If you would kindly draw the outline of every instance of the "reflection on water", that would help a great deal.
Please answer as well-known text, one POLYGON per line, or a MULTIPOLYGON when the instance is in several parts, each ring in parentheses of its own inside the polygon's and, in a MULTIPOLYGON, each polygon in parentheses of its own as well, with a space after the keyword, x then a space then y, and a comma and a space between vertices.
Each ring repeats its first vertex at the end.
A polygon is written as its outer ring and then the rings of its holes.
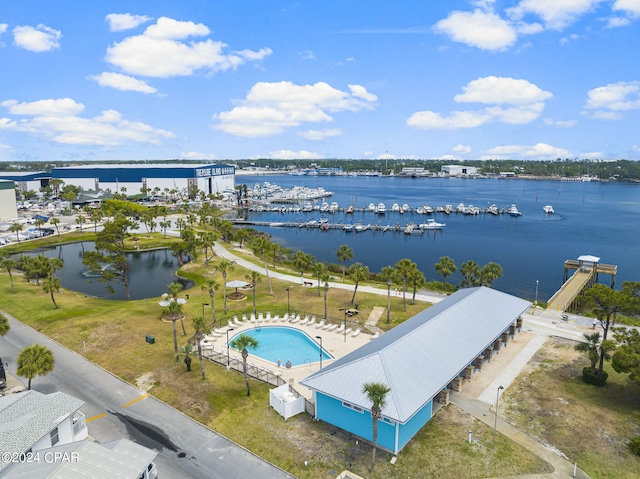
MULTIPOLYGON (((177 259, 166 249, 151 251, 128 253, 127 258, 130 266, 129 275, 129 281, 131 300, 157 297, 167 291, 167 285, 173 282, 178 281, 182 283, 185 289, 192 287, 193 283, 177 277, 175 273, 179 266, 177 259)), ((94 251, 94 242, 80 242, 67 244, 51 248, 35 251, 34 255, 42 253, 49 258, 57 257, 64 261, 64 267, 57 274, 65 288, 83 293, 92 296, 111 299, 125 299, 124 287, 115 281, 107 283, 115 289, 115 293, 108 293, 107 285, 99 280, 99 275, 89 272, 87 267, 81 262, 85 251, 94 251)))

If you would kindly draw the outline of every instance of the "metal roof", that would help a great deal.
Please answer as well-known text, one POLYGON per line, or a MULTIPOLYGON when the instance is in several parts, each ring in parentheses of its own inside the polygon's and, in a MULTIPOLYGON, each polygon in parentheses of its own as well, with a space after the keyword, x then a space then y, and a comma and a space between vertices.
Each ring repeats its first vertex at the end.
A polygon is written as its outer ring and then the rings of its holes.
POLYGON ((413 317, 372 341, 303 380, 301 384, 311 389, 370 411, 371 404, 362 390, 362 385, 367 382, 377 382, 385 384, 391 388, 382 413, 387 418, 405 423, 431 399, 450 383, 475 357, 479 355, 530 306, 529 302, 496 290, 484 287, 478 287, 461 290, 413 317))
POLYGON ((578 261, 589 262, 597 263, 601 260, 599 259, 601 258, 590 255, 582 255, 578 257, 578 261))
MULTIPOLYGON (((137 444, 127 439, 123 439, 107 443, 101 444, 86 440, 67 444, 39 451, 41 461, 34 462, 15 463, 3 470, 1 477, 7 479, 138 479, 156 456, 157 452, 137 444), (65 454, 66 460, 48 461, 43 460, 47 453, 65 454)), ((51 454, 47 457, 55 457, 51 454)))
MULTIPOLYGON (((83 406, 86 402, 61 392, 57 392, 50 394, 43 394, 33 390, 0 397, 0 452, 25 452, 39 440, 48 434, 64 420, 83 406)), ((5 465, 0 459, 0 470, 5 465)))

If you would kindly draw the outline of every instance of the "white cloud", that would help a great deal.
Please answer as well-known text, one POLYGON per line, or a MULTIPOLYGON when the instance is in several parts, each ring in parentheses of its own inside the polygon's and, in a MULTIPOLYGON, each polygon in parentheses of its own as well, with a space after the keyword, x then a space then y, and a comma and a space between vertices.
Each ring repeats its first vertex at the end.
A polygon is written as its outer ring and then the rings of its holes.
POLYGON ((452 40, 482 49, 494 51, 503 50, 513 45, 517 38, 514 28, 507 22, 494 13, 477 10, 473 12, 454 11, 445 19, 438 21, 433 27, 434 32, 448 35, 452 40))
POLYGON ((315 59, 315 56, 312 50, 306 50, 298 53, 303 60, 311 60, 315 59))
POLYGON ((299 132, 298 134, 309 140, 316 141, 322 140, 328 138, 342 135, 343 131, 339 129, 327 129, 323 130, 308 130, 304 132, 299 132))
POLYGON ((546 125, 552 126, 556 126, 562 128, 569 128, 574 126, 578 123, 577 120, 555 120, 551 118, 544 118, 543 121, 546 125))
POLYGON ((216 155, 212 153, 197 152, 193 151, 191 152, 182 152, 180 155, 181 158, 188 159, 193 159, 200 160, 198 159, 207 160, 214 160, 216 159, 216 155))
POLYGON ((90 78, 98 82, 99 85, 103 87, 109 87, 124 91, 134 91, 148 94, 157 92, 157 89, 149 85, 143 81, 130 76, 120 74, 111 72, 104 72, 99 75, 90 76, 90 78))
POLYGON ((274 159, 288 160, 291 159, 320 159, 324 158, 323 155, 316 153, 304 150, 295 151, 289 150, 278 150, 269 152, 268 157, 274 159))
POLYGON ((17 47, 34 52, 43 52, 52 50, 60 47, 59 41, 62 36, 61 32, 41 24, 35 27, 29 26, 18 26, 13 29, 14 40, 17 47))
POLYGON ((636 81, 632 82, 619 82, 596 88, 587 92, 587 102, 584 108, 583 114, 595 119, 610 120, 617 120, 623 118, 622 112, 640 109, 640 82, 636 81))
POLYGON ((7 108, 9 114, 27 116, 31 118, 14 121, 8 118, 0 119, 0 128, 13 131, 31 134, 48 139, 56 143, 110 147, 118 146, 131 142, 157 144, 174 137, 173 133, 160 129, 156 129, 144 123, 126 120, 120 113, 114 110, 106 110, 94 118, 85 118, 78 116, 84 109, 84 105, 69 98, 62 99, 51 99, 20 103, 14 100, 3 101, 0 105, 7 108))
POLYGON ((545 24, 546 28, 560 30, 568 26, 584 15, 592 11, 602 0, 521 0, 516 6, 506 10, 511 19, 517 21, 530 14, 539 17, 545 24))
POLYGON ((135 15, 128 13, 124 14, 108 14, 105 19, 109 25, 110 31, 114 32, 123 31, 135 28, 141 24, 145 23, 153 19, 145 15, 135 15))
POLYGON ((474 128, 492 121, 510 124, 524 124, 532 122, 540 116, 545 106, 545 100, 552 98, 552 94, 525 80, 502 77, 489 76, 469 82, 463 89, 463 93, 456 95, 453 99, 459 103, 477 103, 492 105, 476 111, 452 111, 448 117, 432 111, 420 111, 413 114, 407 121, 407 125, 425 129, 445 129, 474 128))
POLYGON ((389 159, 393 160, 397 159, 397 156, 393 154, 388 153, 384 153, 376 156, 376 159, 381 160, 389 160, 389 159))
POLYGON ((206 25, 160 17, 155 24, 149 26, 142 35, 130 36, 108 48, 104 59, 109 63, 118 67, 128 74, 152 77, 188 76, 202 69, 212 72, 234 69, 247 61, 259 60, 272 53, 271 49, 264 48, 257 51, 245 50, 235 54, 225 54, 224 50, 227 46, 225 43, 208 39, 201 41, 181 41, 189 38, 209 35, 210 31, 206 25))
POLYGON ((455 153, 467 154, 471 152, 472 148, 471 147, 466 145, 459 144, 454 147, 453 147, 451 151, 455 153))
POLYGON ((373 155, 373 152, 368 150, 366 151, 364 151, 362 155, 364 156, 362 157, 369 157, 373 155))
POLYGON ((553 160, 557 158, 564 158, 573 156, 568 150, 543 143, 538 143, 532 146, 524 145, 508 145, 498 146, 485 151, 480 160, 492 159, 513 159, 536 160, 553 160))
POLYGON ((616 0, 612 8, 615 11, 621 11, 627 14, 632 17, 636 17, 640 16, 640 0, 616 0))
POLYGON ((0 35, 6 32, 8 28, 8 24, 4 23, 0 23, 0 35))
POLYGON ((370 109, 377 97, 367 92, 365 88, 358 85, 349 85, 352 94, 335 89, 323 81, 312 85, 296 85, 290 82, 283 81, 274 83, 260 82, 254 85, 240 105, 231 110, 214 115, 219 122, 214 128, 236 136, 251 137, 262 137, 275 135, 281 133, 287 129, 305 123, 329 122, 334 119, 328 113, 344 111, 356 112, 363 109, 370 109))

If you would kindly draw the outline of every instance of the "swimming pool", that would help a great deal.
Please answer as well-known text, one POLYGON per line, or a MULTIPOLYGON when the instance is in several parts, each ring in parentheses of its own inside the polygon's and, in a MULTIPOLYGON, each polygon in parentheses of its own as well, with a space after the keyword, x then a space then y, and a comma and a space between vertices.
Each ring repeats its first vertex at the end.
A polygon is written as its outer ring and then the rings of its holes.
MULTIPOLYGON (((244 331, 235 335, 231 341, 241 334, 245 334, 252 337, 258 341, 258 347, 253 350, 248 350, 250 354, 271 362, 275 364, 280 360, 283 365, 289 360, 293 366, 315 363, 320 361, 320 349, 319 344, 314 341, 311 336, 302 331, 287 327, 277 327, 267 326, 244 331)), ((322 354, 322 360, 334 359, 333 357, 323 349, 322 354)))

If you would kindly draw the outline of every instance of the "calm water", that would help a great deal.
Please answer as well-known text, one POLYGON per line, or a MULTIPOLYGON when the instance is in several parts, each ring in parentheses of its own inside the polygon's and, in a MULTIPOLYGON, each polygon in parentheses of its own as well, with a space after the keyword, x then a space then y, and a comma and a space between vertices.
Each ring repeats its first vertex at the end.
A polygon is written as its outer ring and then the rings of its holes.
MULTIPOLYGON (((285 327, 262 327, 253 329, 249 332, 241 333, 233 337, 231 341, 241 334, 246 334, 252 337, 258 341, 258 347, 250 352, 251 354, 266 360, 277 364, 279 359, 283 365, 288 361, 294 366, 314 363, 320 361, 320 347, 312 338, 305 333, 296 329, 285 327)), ((322 358, 325 360, 333 358, 322 349, 322 358)))
MULTIPOLYGON (((181 281, 186 289, 193 285, 178 278, 175 273, 179 266, 177 260, 169 250, 148 251, 126 254, 130 265, 129 276, 130 294, 132 300, 158 297, 167 291, 167 285, 175 281, 181 281)), ((125 292, 123 286, 115 282, 107 283, 114 287, 116 293, 110 294, 107 290, 106 284, 99 281, 98 277, 86 277, 87 268, 82 262, 83 251, 94 251, 94 242, 84 242, 66 244, 49 249, 34 252, 44 254, 48 257, 58 257, 64 260, 64 267, 57 274, 65 288, 83 293, 92 296, 111 299, 125 299, 125 292)))
MULTIPOLYGON (((481 179, 426 179, 367 177, 302 177, 281 175, 266 177, 239 177, 236 183, 252 185, 266 181, 286 187, 296 186, 322 187, 335 193, 325 201, 337 201, 342 208, 352 204, 361 208, 382 202, 390 209, 393 203, 406 203, 413 208, 427 204, 434 206, 450 204, 454 207, 461 202, 485 208, 492 203, 503 209, 515 202, 523 215, 517 218, 506 215, 467 216, 452 214, 425 215, 389 213, 383 216, 370 213, 324 215, 334 223, 406 224, 411 221, 418 223, 431 216, 448 225, 443 230, 408 236, 401 233, 382 232, 346 233, 340 230, 323 231, 292 228, 257 228, 270 234, 273 240, 286 247, 307 252, 324 262, 338 263, 336 252, 340 245, 347 244, 354 250, 354 262, 361 262, 374 271, 408 257, 417 264, 428 280, 437 280, 434 264, 444 255, 452 257, 458 266, 466 260, 474 260, 481 266, 491 261, 499 263, 504 268, 504 276, 493 284, 495 288, 521 297, 534 299, 537 279, 539 282, 538 298, 547 300, 562 285, 564 260, 587 254, 600 257, 602 263, 619 265, 616 286, 627 280, 640 281, 640 185, 592 182, 575 182, 481 179), (543 205, 553 205, 556 215, 546 215, 543 211, 543 205)), ((249 219, 275 221, 307 221, 320 218, 321 213, 263 213, 247 212, 249 219)), ((459 284, 461 276, 457 273, 447 281, 459 284)), ((601 276, 601 282, 608 284, 609 276, 601 276)))

